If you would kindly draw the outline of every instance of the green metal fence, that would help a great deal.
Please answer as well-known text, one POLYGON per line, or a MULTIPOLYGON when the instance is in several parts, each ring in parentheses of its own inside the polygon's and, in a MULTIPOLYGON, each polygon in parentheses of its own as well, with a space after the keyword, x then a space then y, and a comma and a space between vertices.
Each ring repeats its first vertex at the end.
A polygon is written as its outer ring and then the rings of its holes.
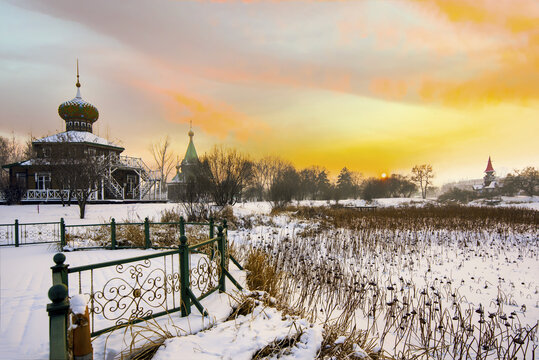
POLYGON ((51 243, 61 242, 61 222, 48 222, 21 223, 16 219, 13 224, 0 224, 0 246, 13 246, 18 247, 21 245, 51 243))
MULTIPOLYGON (((241 291, 241 287, 228 271, 228 265, 230 258, 238 266, 238 262, 230 256, 228 249, 226 220, 218 227, 216 236, 214 222, 204 223, 188 223, 181 218, 177 224, 179 228, 179 244, 172 250, 119 260, 75 267, 65 264, 65 255, 61 253, 56 254, 53 259, 55 264, 52 268, 53 285, 48 292, 52 302, 47 308, 50 318, 50 336, 51 358, 64 358, 67 347, 67 318, 70 292, 89 295, 88 307, 91 325, 91 335, 95 336, 127 325, 136 323, 167 314, 179 312, 182 317, 189 315, 193 305, 205 316, 209 314, 201 303, 202 299, 217 291, 222 292, 226 291, 226 277, 241 291), (208 226, 208 240, 189 245, 185 230, 188 225, 208 226)), ((144 232, 148 233, 149 225, 144 221, 144 232)), ((111 222, 111 234, 114 234, 115 223, 111 222)), ((111 249, 116 248, 111 240, 111 249)))
MULTIPOLYGON (((142 248, 146 249, 151 248, 168 249, 177 248, 178 242, 180 235, 180 222, 152 222, 146 217, 143 222, 128 222, 118 223, 113 217, 108 223, 94 224, 70 225, 64 224, 61 239, 62 246, 68 246, 73 249, 109 248, 113 250, 127 248, 142 248)), ((198 224, 201 225, 204 223, 184 223, 194 225, 198 224)))
MULTIPOLYGON (((128 248, 153 248, 168 249, 177 248, 180 231, 180 222, 152 222, 146 217, 143 222, 129 222, 117 223, 113 217, 110 222, 91 224, 66 224, 62 217, 59 222, 21 223, 17 220, 10 224, 0 224, 0 246, 14 246, 49 243, 60 243, 60 247, 69 246, 71 250, 101 248, 117 249, 128 248)), ((210 223, 185 223, 189 225, 208 225, 213 222, 210 219, 210 223)), ((210 226, 213 232, 214 226, 210 226)))

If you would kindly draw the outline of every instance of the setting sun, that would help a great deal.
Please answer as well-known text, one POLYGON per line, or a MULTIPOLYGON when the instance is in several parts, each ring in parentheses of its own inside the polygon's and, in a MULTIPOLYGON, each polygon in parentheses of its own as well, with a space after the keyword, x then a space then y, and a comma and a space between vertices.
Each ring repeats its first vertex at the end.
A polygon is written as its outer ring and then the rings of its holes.
POLYGON ((382 179, 386 179, 387 178, 387 174, 386 173, 382 173, 381 176, 382 179))

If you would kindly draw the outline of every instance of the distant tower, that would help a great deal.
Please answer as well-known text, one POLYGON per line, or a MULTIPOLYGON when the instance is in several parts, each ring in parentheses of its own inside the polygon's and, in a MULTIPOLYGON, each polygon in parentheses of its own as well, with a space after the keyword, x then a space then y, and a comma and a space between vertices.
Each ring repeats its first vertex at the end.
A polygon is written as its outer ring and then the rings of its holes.
POLYGON ((189 139, 189 143, 183 160, 176 165, 176 174, 168 185, 168 197, 170 200, 177 201, 181 200, 187 189, 187 185, 190 178, 194 179, 196 175, 196 166, 200 163, 193 141, 194 133, 191 125, 188 133, 189 139))
POLYGON ((495 182, 495 174, 494 176, 495 171, 492 165, 491 159, 489 155, 487 166, 484 172, 485 172, 484 181, 484 187, 488 187, 494 180, 495 182))

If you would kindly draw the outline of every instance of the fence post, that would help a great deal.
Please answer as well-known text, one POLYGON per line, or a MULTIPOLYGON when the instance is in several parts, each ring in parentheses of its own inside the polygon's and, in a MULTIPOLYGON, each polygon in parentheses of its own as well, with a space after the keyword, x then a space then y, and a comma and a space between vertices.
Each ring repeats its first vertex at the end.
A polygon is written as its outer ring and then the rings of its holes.
POLYGON ((225 258, 225 269, 228 270, 229 268, 229 260, 228 262, 229 254, 228 234, 228 226, 227 221, 225 218, 223 221, 223 234, 224 238, 225 258))
POLYGON ((15 247, 19 247, 19 223, 18 219, 16 219, 14 225, 14 234, 15 240, 14 238, 15 243, 15 247))
POLYGON ((62 284, 55 284, 48 290, 48 296, 52 303, 47 304, 46 310, 47 310, 49 317, 49 327, 50 359, 68 359, 68 352, 67 329, 69 308, 68 289, 66 285, 62 284))
POLYGON ((65 255, 62 253, 56 253, 53 258, 55 265, 51 267, 52 273, 52 281, 53 285, 62 284, 68 287, 68 269, 69 265, 64 263, 66 259, 65 255))
POLYGON ((185 236, 185 221, 183 217, 184 216, 181 216, 179 222, 180 232, 180 236, 185 236))
POLYGON ((191 301, 189 296, 188 291, 190 284, 189 253, 189 249, 187 243, 187 238, 185 235, 181 235, 180 238, 179 252, 180 258, 180 272, 181 294, 181 316, 183 317, 188 316, 191 312, 191 301))
POLYGON ((111 227, 111 250, 115 250, 116 248, 116 225, 114 217, 113 219, 112 217, 110 225, 111 227))
POLYGON ((220 256, 220 266, 221 268, 219 280, 219 292, 221 293, 226 291, 226 280, 224 272, 222 269, 226 269, 225 265, 226 261, 225 252, 225 238, 223 234, 223 228, 222 226, 218 226, 218 245, 220 256))
MULTIPOLYGON (((212 239, 214 238, 214 218, 212 217, 210 217, 209 226, 209 238, 212 239)), ((214 259, 215 247, 215 243, 212 243, 211 247, 210 260, 212 260, 214 259)))
POLYGON ((60 221, 60 241, 62 248, 68 244, 66 244, 65 229, 65 223, 64 218, 61 218, 60 221))
POLYGON ((147 249, 151 247, 150 236, 149 220, 147 216, 144 221, 144 230, 145 240, 145 244, 144 248, 147 249))

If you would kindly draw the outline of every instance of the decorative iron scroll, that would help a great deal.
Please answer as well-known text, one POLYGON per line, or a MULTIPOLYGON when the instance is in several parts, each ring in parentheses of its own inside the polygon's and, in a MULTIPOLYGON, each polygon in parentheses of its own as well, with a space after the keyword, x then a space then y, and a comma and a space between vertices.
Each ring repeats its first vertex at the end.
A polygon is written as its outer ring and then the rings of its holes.
POLYGON ((14 244, 14 225, 8 224, 6 225, 0 225, 0 245, 13 244, 14 244))
POLYGON ((166 273, 166 266, 151 268, 151 261, 147 259, 139 263, 130 265, 120 264, 115 266, 116 273, 125 275, 112 278, 106 282, 102 289, 97 291, 90 295, 91 314, 100 314, 106 320, 115 321, 115 325, 121 325, 143 317, 149 316, 160 311, 171 310, 180 306, 180 276, 179 272, 166 273))
POLYGON ((202 255, 198 260, 196 266, 191 267, 190 285, 193 290, 197 289, 200 293, 200 297, 218 285, 221 274, 220 268, 221 254, 217 248, 213 243, 208 246, 209 249, 211 246, 211 253, 207 255, 202 255))
POLYGON ((60 241, 60 227, 59 223, 50 223, 48 224, 20 224, 20 233, 21 243, 34 243, 45 242, 60 241))

